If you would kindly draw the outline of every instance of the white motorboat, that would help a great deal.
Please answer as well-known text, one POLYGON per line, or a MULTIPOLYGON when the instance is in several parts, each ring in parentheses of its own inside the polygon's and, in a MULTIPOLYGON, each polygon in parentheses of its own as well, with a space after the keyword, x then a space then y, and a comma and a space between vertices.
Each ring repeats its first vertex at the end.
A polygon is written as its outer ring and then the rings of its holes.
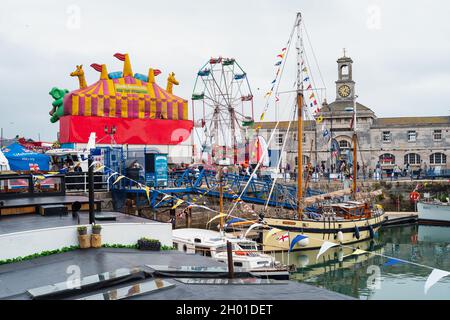
POLYGON ((417 203, 417 207, 419 222, 425 224, 450 224, 450 201, 442 202, 438 200, 433 200, 429 201, 420 201, 417 203))
POLYGON ((260 252, 255 241, 244 238, 240 238, 228 233, 222 233, 217 231, 192 228, 173 229, 173 244, 176 250, 188 253, 199 254, 205 256, 210 257, 219 262, 228 263, 227 248, 227 241, 231 242, 232 248, 233 266, 239 268, 243 271, 250 272, 255 275, 276 279, 289 279, 289 273, 287 268, 277 261, 270 255, 260 252))

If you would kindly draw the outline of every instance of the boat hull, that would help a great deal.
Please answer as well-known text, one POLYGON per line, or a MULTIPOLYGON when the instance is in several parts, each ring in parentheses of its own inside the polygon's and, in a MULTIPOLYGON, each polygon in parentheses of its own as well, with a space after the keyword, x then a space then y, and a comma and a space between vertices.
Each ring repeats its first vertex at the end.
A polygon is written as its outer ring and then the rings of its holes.
POLYGON ((317 221, 303 220, 273 219, 269 218, 265 219, 268 226, 283 230, 273 235, 267 236, 268 230, 263 230, 263 251, 285 251, 289 250, 293 239, 298 235, 308 236, 308 242, 305 246, 300 243, 294 246, 293 251, 317 249, 321 247, 325 240, 338 244, 348 244, 370 239, 379 229, 385 221, 384 214, 367 219, 356 220, 330 221, 317 221), (340 242, 338 234, 340 230, 343 234, 340 242), (281 237, 284 233, 287 237, 281 237))
POLYGON ((430 203, 418 202, 417 205, 417 209, 418 213, 419 223, 424 224, 449 225, 450 225, 450 205, 446 205, 430 203))

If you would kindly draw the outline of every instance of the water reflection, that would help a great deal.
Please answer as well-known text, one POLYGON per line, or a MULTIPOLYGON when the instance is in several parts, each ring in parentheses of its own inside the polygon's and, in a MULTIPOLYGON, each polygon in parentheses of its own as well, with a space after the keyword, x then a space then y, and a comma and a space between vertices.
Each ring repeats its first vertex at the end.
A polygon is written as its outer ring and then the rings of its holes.
MULTIPOLYGON (((292 279, 309 283, 361 299, 450 299, 450 277, 443 278, 429 290, 427 295, 424 294, 424 284, 432 269, 403 263, 385 264, 389 259, 369 254, 351 255, 353 249, 334 247, 316 260, 318 250, 300 251, 275 255, 277 259, 296 266, 296 272, 292 275, 292 279)), ((396 227, 383 228, 376 239, 351 245, 355 248, 374 252, 444 270, 450 271, 450 228, 443 227, 409 225, 396 227)))

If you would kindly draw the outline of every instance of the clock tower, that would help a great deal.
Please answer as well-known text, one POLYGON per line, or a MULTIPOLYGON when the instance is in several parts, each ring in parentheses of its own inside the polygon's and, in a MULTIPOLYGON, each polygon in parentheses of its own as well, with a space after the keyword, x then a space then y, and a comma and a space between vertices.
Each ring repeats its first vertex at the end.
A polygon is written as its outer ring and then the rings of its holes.
POLYGON ((338 79, 336 82, 336 101, 353 101, 354 97, 354 93, 355 83, 352 79, 352 65, 353 61, 350 57, 346 57, 344 48, 344 56, 337 60, 338 68, 338 79))

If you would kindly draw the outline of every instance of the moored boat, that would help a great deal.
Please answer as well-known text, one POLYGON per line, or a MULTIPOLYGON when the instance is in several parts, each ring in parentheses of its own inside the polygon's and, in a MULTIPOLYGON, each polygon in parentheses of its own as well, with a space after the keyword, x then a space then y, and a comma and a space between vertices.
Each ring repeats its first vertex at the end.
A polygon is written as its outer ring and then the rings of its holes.
POLYGON ((241 270, 250 272, 255 275, 275 279, 289 279, 289 273, 287 268, 277 261, 270 255, 259 252, 256 242, 245 238, 240 238, 230 234, 211 230, 191 228, 173 229, 173 243, 176 250, 188 253, 198 254, 212 258, 218 262, 228 263, 227 248, 227 241, 231 242, 232 246, 232 250, 233 266, 241 269, 241 270))
POLYGON ((418 213, 419 223, 424 224, 450 225, 450 202, 443 202, 436 200, 431 201, 421 201, 417 202, 417 209, 418 213))
MULTIPOLYGON (((358 202, 357 173, 357 151, 358 141, 356 125, 356 94, 353 103, 353 107, 349 107, 353 113, 351 128, 353 132, 352 143, 352 185, 351 192, 354 201, 332 202, 330 197, 322 197, 315 199, 314 204, 318 207, 318 212, 308 212, 307 207, 308 203, 303 195, 309 176, 306 179, 305 188, 303 184, 303 139, 297 139, 297 164, 298 170, 296 211, 288 218, 276 217, 264 218, 262 222, 268 227, 263 230, 262 243, 265 251, 288 251, 303 249, 313 249, 320 248, 325 241, 341 244, 347 244, 373 238, 384 221, 384 212, 380 205, 373 205, 368 202, 374 198, 358 202)), ((304 74, 305 68, 301 68, 306 64, 303 57, 304 50, 301 32, 302 15, 298 13, 294 27, 297 31, 297 88, 296 111, 297 119, 297 137, 304 137, 303 126, 305 107, 304 94, 303 79, 308 76, 304 74)), ((323 119, 318 111, 316 120, 319 124, 323 119)), ((312 164, 308 163, 308 168, 312 164)))

